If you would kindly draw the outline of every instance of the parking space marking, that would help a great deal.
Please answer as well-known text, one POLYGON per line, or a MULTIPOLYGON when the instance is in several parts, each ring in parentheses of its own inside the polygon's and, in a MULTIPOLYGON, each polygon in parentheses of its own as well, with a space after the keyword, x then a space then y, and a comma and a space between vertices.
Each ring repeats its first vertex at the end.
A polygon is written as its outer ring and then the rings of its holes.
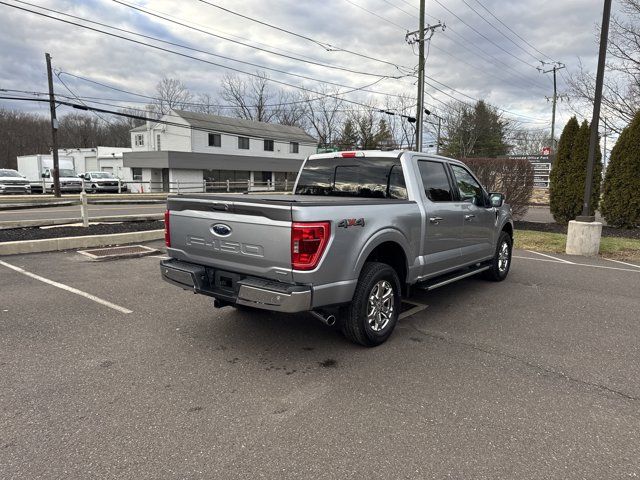
POLYGON ((568 264, 574 264, 574 262, 572 262, 546 254, 529 250, 524 250, 530 253, 543 256, 554 260, 560 262, 568 264))
POLYGON ((0 265, 4 266, 29 277, 64 290, 78 295, 125 314, 133 313, 133 311, 105 300, 85 292, 69 286, 40 276, 13 265, 0 260, 0 265))
POLYGON ((636 265, 634 264, 621 261, 607 258, 602 257, 606 260, 617 263, 629 266, 635 267, 639 269, 640 269, 640 265, 636 265))
POLYGON ((409 304, 414 305, 414 307, 400 314, 398 318, 400 320, 409 317, 418 313, 428 308, 428 305, 404 299, 401 302, 409 304))
POLYGON ((583 264, 582 263, 566 262, 558 260, 552 260, 548 259, 538 258, 519 256, 515 256, 511 257, 520 259, 536 261, 563 264, 575 266, 581 266, 612 270, 629 272, 640 273, 640 269, 631 269, 627 268, 611 267, 603 265, 583 264))

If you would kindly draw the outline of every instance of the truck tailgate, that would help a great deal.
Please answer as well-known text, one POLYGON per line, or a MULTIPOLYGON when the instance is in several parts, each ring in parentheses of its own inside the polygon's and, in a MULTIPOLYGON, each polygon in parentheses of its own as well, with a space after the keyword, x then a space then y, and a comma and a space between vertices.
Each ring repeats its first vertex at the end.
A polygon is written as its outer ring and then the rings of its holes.
POLYGON ((173 197, 168 200, 168 208, 170 212, 171 247, 169 252, 171 256, 186 261, 238 273, 262 277, 287 282, 292 282, 291 263, 291 205, 287 202, 251 201, 250 197, 239 199, 231 197, 213 196, 207 199, 183 197, 173 197))

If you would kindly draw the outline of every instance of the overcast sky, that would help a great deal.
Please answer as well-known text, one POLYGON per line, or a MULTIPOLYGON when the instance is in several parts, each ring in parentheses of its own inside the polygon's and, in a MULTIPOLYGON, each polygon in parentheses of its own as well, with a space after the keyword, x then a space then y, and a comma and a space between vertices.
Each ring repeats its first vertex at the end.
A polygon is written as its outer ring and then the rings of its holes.
MULTIPOLYGON (((602 0, 426 0, 427 22, 444 21, 446 31, 437 30, 432 38, 427 61, 426 74, 439 83, 427 80, 447 94, 427 86, 426 105, 435 112, 448 95, 469 102, 480 97, 508 111, 505 115, 519 119, 532 129, 550 126, 551 106, 544 97, 552 94, 552 78, 535 70, 539 59, 563 61, 568 67, 558 78, 559 93, 566 90, 565 77, 576 70, 579 57, 588 69, 595 70, 598 49, 596 34, 602 13, 602 0), (488 12, 490 12, 530 44, 518 38, 488 12)), ((338 51, 329 51, 312 42, 247 20, 196 0, 123 0, 213 33, 286 54, 380 76, 396 77, 417 66, 417 57, 405 40, 406 29, 417 30, 419 0, 335 0, 315 1, 293 0, 207 0, 214 4, 255 19, 296 32, 317 41, 395 64, 402 68, 338 51)), ((163 46, 221 65, 217 66, 167 53, 9 7, 0 4, 0 88, 43 92, 47 90, 44 52, 52 54, 54 68, 126 90, 153 96, 156 83, 164 76, 179 78, 190 90, 219 96, 219 83, 226 66, 253 73, 258 68, 170 46, 163 46)), ((102 23, 290 73, 310 77, 318 81, 266 70, 271 78, 315 91, 326 81, 342 85, 341 90, 360 87, 381 80, 369 90, 383 93, 352 93, 345 98, 385 105, 385 94, 415 93, 414 78, 383 78, 311 65, 232 43, 147 15, 110 0, 69 1, 59 0, 43 1, 31 0, 33 4, 102 23)), ((77 95, 141 102, 145 100, 66 76, 61 77, 77 95)), ((47 113, 48 105, 0 100, 0 106, 47 113)), ((76 20, 11 0, 5 2, 80 23, 76 20)), ((561 127, 572 112, 560 102, 557 119, 561 127)), ((56 91, 68 93, 58 82, 56 91)), ((130 34, 109 31, 133 38, 130 34)))

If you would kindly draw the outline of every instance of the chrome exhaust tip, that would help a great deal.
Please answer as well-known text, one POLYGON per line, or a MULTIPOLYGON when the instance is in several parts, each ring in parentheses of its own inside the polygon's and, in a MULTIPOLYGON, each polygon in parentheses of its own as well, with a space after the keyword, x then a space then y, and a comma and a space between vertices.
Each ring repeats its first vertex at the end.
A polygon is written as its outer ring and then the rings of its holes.
POLYGON ((309 312, 316 318, 326 325, 330 326, 334 326, 336 322, 336 318, 335 315, 331 314, 325 314, 318 312, 314 311, 309 312))

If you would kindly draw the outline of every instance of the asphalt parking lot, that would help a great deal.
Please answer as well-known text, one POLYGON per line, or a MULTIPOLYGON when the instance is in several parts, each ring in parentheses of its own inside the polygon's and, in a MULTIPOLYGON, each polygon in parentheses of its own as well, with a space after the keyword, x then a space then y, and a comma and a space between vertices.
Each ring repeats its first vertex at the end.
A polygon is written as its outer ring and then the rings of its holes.
POLYGON ((401 321, 389 342, 372 350, 349 344, 341 335, 306 314, 290 315, 214 310, 210 299, 184 292, 159 280, 158 258, 149 257, 94 263, 74 251, 2 257, 0 268, 0 479, 65 478, 207 479, 216 478, 413 478, 634 478, 640 475, 640 267, 627 263, 516 251, 510 277, 499 285, 473 278, 427 293, 418 293, 411 299, 428 307, 401 321))

